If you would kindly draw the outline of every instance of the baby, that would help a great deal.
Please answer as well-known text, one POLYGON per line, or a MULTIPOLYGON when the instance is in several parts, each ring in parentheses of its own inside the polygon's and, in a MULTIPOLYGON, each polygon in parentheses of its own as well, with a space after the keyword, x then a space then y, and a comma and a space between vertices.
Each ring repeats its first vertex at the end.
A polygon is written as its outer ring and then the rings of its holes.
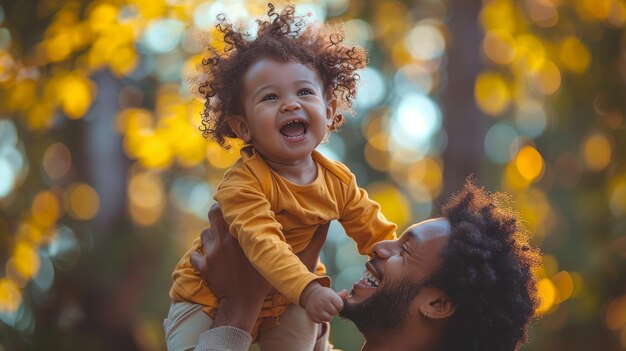
MULTIPOLYGON (((367 193, 358 187, 354 176, 344 164, 327 159, 314 149, 344 122, 338 108, 350 108, 356 94, 357 70, 365 67, 367 59, 364 49, 342 45, 343 34, 330 27, 306 24, 302 17, 295 16, 294 6, 288 6, 279 14, 269 3, 268 20, 258 20, 258 33, 254 39, 238 31, 220 15, 217 28, 224 37, 225 47, 221 51, 209 46, 209 56, 203 62, 208 79, 199 86, 206 99, 201 130, 205 136, 211 136, 224 147, 228 147, 227 138, 239 138, 247 145, 241 149, 241 159, 226 173, 215 195, 227 223, 251 263, 275 289, 266 299, 252 334, 263 350, 313 350, 321 327, 319 323, 328 321, 342 309, 343 301, 331 287, 321 262, 315 275, 295 255, 306 247, 319 226, 337 218, 363 255, 369 255, 373 245, 382 240, 395 239, 396 226, 385 219, 378 204, 369 199, 367 193)), ((200 334, 211 327, 218 300, 189 263, 190 254, 201 246, 199 239, 179 262, 173 274, 174 283, 170 291, 172 302, 166 325, 166 336, 170 350, 194 347, 200 334)))

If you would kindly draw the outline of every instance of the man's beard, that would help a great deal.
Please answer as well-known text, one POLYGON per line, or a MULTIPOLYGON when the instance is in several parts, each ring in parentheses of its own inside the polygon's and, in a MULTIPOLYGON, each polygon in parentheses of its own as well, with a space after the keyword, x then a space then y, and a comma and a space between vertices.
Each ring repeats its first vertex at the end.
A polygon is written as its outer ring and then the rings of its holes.
POLYGON ((403 280, 384 288, 380 288, 364 301, 354 304, 345 303, 343 310, 338 314, 342 317, 353 321, 357 327, 362 333, 375 332, 377 333, 389 331, 404 323, 409 313, 411 304, 414 298, 425 284, 422 282, 411 282, 407 280, 403 280))

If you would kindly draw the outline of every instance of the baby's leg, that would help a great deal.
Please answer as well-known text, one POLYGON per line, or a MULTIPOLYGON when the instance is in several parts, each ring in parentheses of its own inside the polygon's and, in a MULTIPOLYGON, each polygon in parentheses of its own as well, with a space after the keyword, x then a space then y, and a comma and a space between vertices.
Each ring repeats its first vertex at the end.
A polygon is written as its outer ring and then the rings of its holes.
POLYGON ((167 348, 170 351, 181 351, 192 350, 197 346, 200 334, 209 329, 213 323, 213 319, 202 310, 202 305, 189 302, 172 302, 166 321, 164 325, 167 348))
POLYGON ((304 308, 291 304, 280 317, 279 325, 275 327, 266 329, 261 331, 257 340, 259 345, 263 351, 301 350, 313 350, 315 346, 318 333, 318 325, 310 320, 304 308))

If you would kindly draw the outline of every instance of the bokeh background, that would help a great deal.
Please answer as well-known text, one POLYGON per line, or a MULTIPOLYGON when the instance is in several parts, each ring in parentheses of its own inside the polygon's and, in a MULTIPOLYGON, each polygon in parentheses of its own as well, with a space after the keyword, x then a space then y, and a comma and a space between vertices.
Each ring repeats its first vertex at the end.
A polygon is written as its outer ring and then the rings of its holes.
MULTIPOLYGON (((469 173, 490 190, 509 192, 545 257, 542 269, 537 272, 542 303, 525 350, 626 350, 626 39, 626 0, 370 0, 366 1, 324 0, 296 2, 299 13, 311 13, 312 21, 343 22, 347 42, 368 48, 371 63, 363 72, 353 117, 320 151, 347 164, 389 218, 403 229, 409 224, 437 214, 442 200, 459 189, 469 173)), ((170 304, 167 295, 172 267, 204 226, 216 184, 239 155, 203 139, 198 129, 202 104, 188 83, 206 45, 222 46, 213 25, 218 12, 255 28, 252 19, 265 14, 266 1, 152 0, 22 0, 0 2, 0 335, 0 350, 164 350, 162 322, 170 304)), ((362 275, 364 259, 335 224, 322 255, 338 289, 349 288, 362 275)), ((337 347, 355 351, 363 340, 350 322, 333 321, 333 339, 337 347)))

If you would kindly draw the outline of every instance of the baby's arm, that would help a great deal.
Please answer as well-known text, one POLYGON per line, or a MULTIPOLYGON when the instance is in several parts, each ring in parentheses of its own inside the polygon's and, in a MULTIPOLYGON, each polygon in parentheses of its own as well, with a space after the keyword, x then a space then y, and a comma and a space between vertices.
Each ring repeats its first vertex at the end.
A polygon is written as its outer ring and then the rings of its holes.
POLYGON ((276 221, 268 199, 260 188, 258 180, 242 171, 238 171, 235 175, 231 172, 229 181, 224 180, 215 196, 220 204, 226 220, 230 225, 230 232, 234 234, 250 262, 269 283, 294 304, 300 304, 302 291, 312 282, 316 281, 325 286, 330 286, 330 279, 326 277, 320 277, 309 271, 293 252, 291 247, 287 244, 282 231, 282 226, 276 221))
POLYGON ((391 240, 396 239, 396 232, 397 226, 385 218, 378 203, 369 198, 367 192, 363 189, 358 187, 354 176, 351 172, 351 183, 344 188, 344 205, 342 215, 339 221, 346 231, 347 235, 351 237, 357 244, 359 253, 363 255, 370 255, 372 246, 378 242, 384 240, 391 240))

